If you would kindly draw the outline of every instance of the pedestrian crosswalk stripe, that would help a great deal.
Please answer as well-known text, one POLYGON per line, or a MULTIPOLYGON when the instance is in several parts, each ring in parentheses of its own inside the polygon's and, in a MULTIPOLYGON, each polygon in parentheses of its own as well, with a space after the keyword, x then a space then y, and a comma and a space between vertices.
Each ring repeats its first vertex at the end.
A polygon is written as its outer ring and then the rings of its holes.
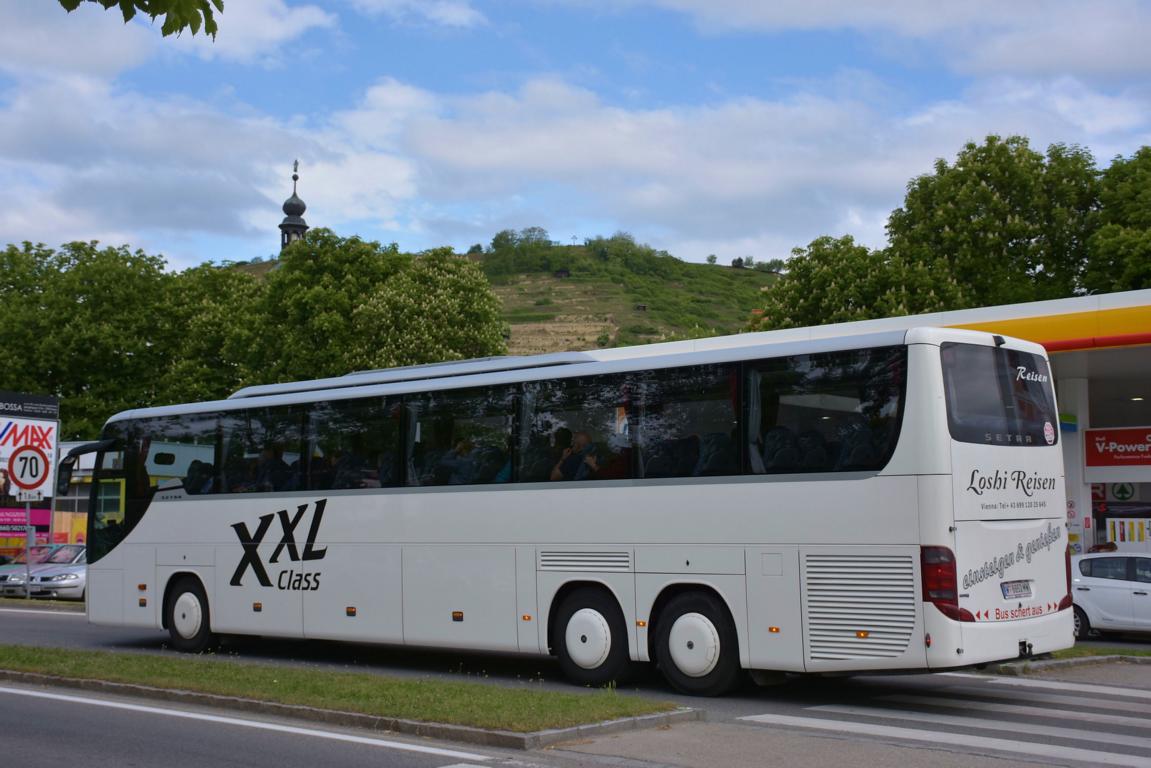
MULTIPOLYGON (((1051 719, 1067 719, 1083 722, 1090 722, 1102 724, 1127 725, 1143 728, 1149 728, 1148 718, 1079 711, 1066 711, 1045 707, 1011 704, 1001 704, 990 702, 977 702, 978 709, 985 712, 998 712, 1023 716, 1036 716, 1051 719)), ((972 702, 947 698, 910 695, 890 695, 877 698, 877 700, 906 704, 925 705, 954 708, 971 706, 972 702)))
POLYGON ((743 717, 739 719, 769 725, 857 734, 883 738, 959 746, 967 750, 977 749, 1035 756, 1066 761, 1080 761, 1096 765, 1121 766, 1128 768, 1151 768, 1151 758, 1104 751, 997 738, 993 738, 911 728, 838 720, 800 717, 770 714, 743 717))
POLYGON ((1066 692, 1092 693, 1104 695, 1151 700, 1151 691, 1120 687, 1047 680, 1039 680, 1015 677, 991 676, 962 673, 944 673, 945 676, 959 678, 978 679, 989 684, 1055 690, 1066 692))
MULTIPOLYGON (((1025 694, 1027 700, 1033 703, 1039 703, 1070 706, 1079 709, 1112 710, 1129 714, 1143 714, 1151 718, 1151 703, 1145 704, 1141 702, 1124 701, 1084 696, 1071 696, 1029 691, 1025 694)), ((982 700, 1020 701, 1020 691, 1009 691, 1001 689, 973 688, 963 687, 963 696, 974 696, 982 700)), ((955 698, 957 704, 962 705, 972 699, 966 698, 955 698)), ((952 693, 956 689, 949 689, 947 693, 952 693)))
POLYGON ((915 711, 853 706, 824 705, 810 708, 815 711, 863 717, 892 718, 900 720, 930 723, 941 725, 1017 733, 1024 729, 1028 737, 1043 736, 1076 740, 1101 741, 1107 744, 1141 748, 1151 755, 1151 738, 1058 726, 1048 726, 1031 723, 1024 725, 1001 720, 929 713, 915 711))

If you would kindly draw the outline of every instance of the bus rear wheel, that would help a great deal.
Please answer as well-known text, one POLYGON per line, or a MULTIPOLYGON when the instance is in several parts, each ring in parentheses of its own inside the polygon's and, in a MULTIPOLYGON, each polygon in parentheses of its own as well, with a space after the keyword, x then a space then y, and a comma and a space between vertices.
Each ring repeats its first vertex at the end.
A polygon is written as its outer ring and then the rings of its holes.
POLYGON ((580 685, 602 685, 619 680, 629 664, 628 645, 625 625, 621 611, 611 595, 598 589, 582 588, 567 596, 559 606, 555 626, 555 648, 562 671, 569 680, 580 685))
POLYGON ((216 644, 216 637, 210 630, 210 615, 207 597, 199 580, 192 577, 183 577, 176 582, 169 595, 166 607, 166 620, 172 647, 182 652, 197 653, 210 649, 216 644))
POLYGON ((733 690, 740 681, 737 634, 725 605, 712 594, 704 592, 688 592, 677 596, 668 603, 658 618, 655 653, 658 666, 669 684, 682 693, 700 696, 718 696, 733 690))

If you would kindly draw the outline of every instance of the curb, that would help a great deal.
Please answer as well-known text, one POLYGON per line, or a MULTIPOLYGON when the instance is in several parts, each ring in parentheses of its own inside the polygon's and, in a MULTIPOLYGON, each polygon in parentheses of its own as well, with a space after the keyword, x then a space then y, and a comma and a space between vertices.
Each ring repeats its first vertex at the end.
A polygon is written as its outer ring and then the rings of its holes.
POLYGON ((1011 676, 1018 676, 1054 670, 1110 663, 1151 664, 1151 657, 1143 656, 1108 655, 1106 656, 1088 656, 1070 659, 1011 662, 988 666, 987 673, 1011 676))
POLYGON ((132 684, 73 678, 0 669, 0 680, 30 684, 64 687, 82 690, 225 708, 242 712, 281 716, 333 725, 399 733, 414 736, 455 741, 483 746, 524 750, 535 750, 565 741, 700 720, 704 718, 703 709, 683 708, 667 713, 619 719, 564 728, 522 733, 321 709, 300 705, 291 705, 243 698, 132 684))

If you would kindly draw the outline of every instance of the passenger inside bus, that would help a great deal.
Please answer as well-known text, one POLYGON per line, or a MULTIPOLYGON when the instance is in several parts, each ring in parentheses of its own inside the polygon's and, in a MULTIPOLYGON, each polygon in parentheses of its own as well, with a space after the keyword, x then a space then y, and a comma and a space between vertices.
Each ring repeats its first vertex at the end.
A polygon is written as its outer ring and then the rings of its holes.
POLYGON ((554 465, 550 476, 552 480, 581 480, 593 478, 599 470, 596 446, 587 432, 580 431, 573 433, 570 447, 564 450, 560 461, 554 465))

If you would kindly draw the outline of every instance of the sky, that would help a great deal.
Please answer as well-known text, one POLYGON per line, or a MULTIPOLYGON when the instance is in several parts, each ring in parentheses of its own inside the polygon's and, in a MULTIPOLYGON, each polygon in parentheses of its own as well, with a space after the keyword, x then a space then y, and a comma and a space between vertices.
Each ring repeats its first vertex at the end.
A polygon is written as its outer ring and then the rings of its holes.
POLYGON ((1151 6, 1149 0, 884 0, 226 0, 215 42, 201 34, 165 38, 146 17, 129 22, 91 2, 69 15, 53 0, 0 0, 0 243, 97 241, 164 255, 171 269, 275 256, 295 159, 307 223, 416 251, 448 244, 462 251, 506 228, 544 227, 561 244, 622 231, 684 259, 782 258, 817 237, 849 235, 873 248, 885 245, 885 219, 902 202, 907 182, 989 134, 1024 134, 1040 152, 1056 142, 1090 149, 1101 168, 1151 142, 1151 6))

